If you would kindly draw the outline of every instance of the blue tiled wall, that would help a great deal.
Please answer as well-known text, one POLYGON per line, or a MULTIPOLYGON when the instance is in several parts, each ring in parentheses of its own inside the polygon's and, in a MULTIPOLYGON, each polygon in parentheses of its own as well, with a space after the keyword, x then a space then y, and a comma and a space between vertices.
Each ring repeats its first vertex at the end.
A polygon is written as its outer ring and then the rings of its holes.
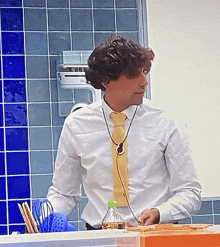
MULTIPOLYGON (((108 36, 116 33, 138 39, 139 35, 138 12, 136 0, 33 0, 0 0, 1 13, 0 11, 1 24, 0 49, 1 56, 0 63, 0 194, 0 234, 9 234, 13 231, 25 232, 24 223, 18 208, 17 204, 26 201, 31 205, 34 200, 46 197, 48 188, 51 184, 54 164, 60 134, 64 120, 58 113, 58 97, 56 75, 56 62, 60 53, 64 50, 91 50, 108 36)), ((85 194, 78 208, 74 209, 69 218, 80 230, 84 229, 84 222, 80 219, 80 215, 87 201, 85 194)), ((80 94, 75 97, 81 98, 80 94)))
MULTIPOLYGON (((108 36, 115 33, 133 38, 138 40, 139 34, 138 12, 136 0, 37 0, 0 0, 1 9, 0 66, 0 218, 0 234, 9 234, 14 231, 25 232, 24 223, 18 208, 17 204, 26 201, 31 205, 32 201, 46 196, 48 188, 51 184, 54 162, 57 150, 58 142, 64 119, 58 116, 58 99, 56 75, 56 61, 60 52, 64 50, 91 50, 108 36)), ((220 200, 203 202, 199 215, 185 220, 182 222, 220 223, 220 200)), ((84 229, 84 223, 80 218, 81 213, 88 200, 84 193, 82 200, 78 208, 74 209, 69 218, 80 230, 84 229)))

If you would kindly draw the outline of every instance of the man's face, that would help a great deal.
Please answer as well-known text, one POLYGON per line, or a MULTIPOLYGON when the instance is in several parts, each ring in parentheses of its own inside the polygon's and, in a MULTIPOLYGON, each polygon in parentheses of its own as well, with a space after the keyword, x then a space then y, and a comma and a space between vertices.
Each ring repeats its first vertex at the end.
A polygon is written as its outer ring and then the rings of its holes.
POLYGON ((110 83, 106 85, 106 93, 111 92, 117 102, 119 99, 125 107, 126 108, 132 105, 140 105, 142 102, 145 91, 145 89, 148 83, 147 81, 146 74, 143 68, 140 68, 136 77, 130 78, 129 77, 125 75, 121 75, 117 80, 113 80, 109 82, 110 83))

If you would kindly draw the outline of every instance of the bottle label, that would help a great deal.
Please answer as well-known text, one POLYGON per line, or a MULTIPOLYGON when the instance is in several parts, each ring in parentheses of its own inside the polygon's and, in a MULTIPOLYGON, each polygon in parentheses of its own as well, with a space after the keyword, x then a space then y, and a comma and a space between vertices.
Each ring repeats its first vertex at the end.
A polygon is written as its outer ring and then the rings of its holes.
POLYGON ((102 229, 125 229, 125 222, 104 222, 102 225, 102 229))

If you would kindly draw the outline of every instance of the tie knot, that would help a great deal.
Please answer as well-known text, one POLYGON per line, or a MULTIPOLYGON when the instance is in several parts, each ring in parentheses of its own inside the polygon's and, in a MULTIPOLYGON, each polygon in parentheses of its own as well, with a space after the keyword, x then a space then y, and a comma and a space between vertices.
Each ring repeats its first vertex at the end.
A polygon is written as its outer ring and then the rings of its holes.
POLYGON ((114 126, 123 125, 126 118, 127 117, 126 114, 122 113, 113 112, 111 113, 111 117, 113 120, 114 126))

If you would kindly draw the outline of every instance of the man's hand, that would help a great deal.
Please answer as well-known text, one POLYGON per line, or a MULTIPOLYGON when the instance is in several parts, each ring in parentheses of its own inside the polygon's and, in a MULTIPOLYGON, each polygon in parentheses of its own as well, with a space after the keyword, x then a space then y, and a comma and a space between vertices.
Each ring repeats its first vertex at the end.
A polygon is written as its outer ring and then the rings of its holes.
POLYGON ((154 208, 150 209, 148 209, 144 210, 140 216, 139 215, 138 221, 140 225, 145 226, 154 224, 158 224, 160 220, 160 214, 158 209, 154 208))

